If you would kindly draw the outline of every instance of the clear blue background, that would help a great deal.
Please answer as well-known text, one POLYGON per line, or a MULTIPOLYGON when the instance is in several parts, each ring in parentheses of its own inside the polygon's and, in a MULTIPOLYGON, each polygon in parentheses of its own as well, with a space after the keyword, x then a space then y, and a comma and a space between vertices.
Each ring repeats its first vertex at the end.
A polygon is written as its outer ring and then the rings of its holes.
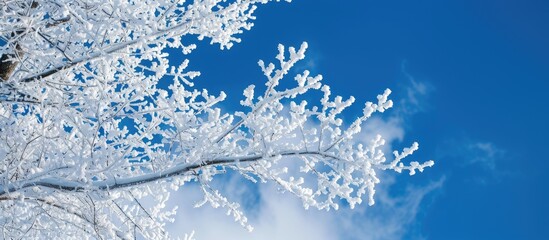
MULTIPOLYGON (((205 87, 214 93, 224 90, 230 95, 223 107, 227 109, 239 109, 237 105, 243 89, 250 84, 262 85, 264 80, 256 63, 259 58, 272 62, 278 43, 297 46, 303 41, 309 42, 308 64, 313 72, 322 74, 335 93, 345 96, 354 95, 360 103, 371 99, 388 87, 395 91, 392 97, 396 102, 405 97, 405 88, 410 82, 406 73, 434 89, 422 101, 422 111, 406 118, 406 134, 403 146, 416 139, 422 144, 416 158, 437 160, 435 167, 416 177, 399 177, 398 181, 420 184, 445 177, 444 185, 430 200, 425 202, 411 232, 419 233, 429 239, 545 239, 549 213, 547 187, 549 116, 547 94, 549 83, 549 1, 537 0, 454 0, 441 1, 429 0, 407 1, 385 0, 336 1, 318 0, 296 0, 290 4, 285 3, 271 4, 258 10, 254 29, 241 35, 243 41, 228 51, 219 51, 219 47, 203 41, 191 57, 191 68, 202 71, 202 76, 197 79, 199 87, 205 87), (491 143, 499 152, 493 158, 493 168, 471 162, 479 157, 468 146, 476 142, 491 143)), ((361 111, 358 106, 345 117, 351 121, 361 111)))

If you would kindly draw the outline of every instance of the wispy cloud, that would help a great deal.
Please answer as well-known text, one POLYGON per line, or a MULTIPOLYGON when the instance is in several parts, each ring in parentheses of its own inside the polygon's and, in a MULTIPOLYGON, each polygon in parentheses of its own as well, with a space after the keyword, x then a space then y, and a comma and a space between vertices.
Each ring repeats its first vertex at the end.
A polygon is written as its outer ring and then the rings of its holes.
POLYGON ((403 96, 400 100, 398 109, 396 114, 402 117, 410 116, 419 112, 426 111, 430 107, 428 100, 431 94, 431 93, 435 91, 435 87, 427 81, 421 81, 416 79, 413 75, 408 72, 407 67, 407 62, 405 59, 401 64, 401 71, 404 76, 405 80, 402 82, 403 86, 401 92, 403 96))
POLYGON ((474 164, 479 165, 487 169, 494 171, 496 170, 496 164, 497 160, 505 156, 505 151, 497 147, 494 143, 488 142, 483 142, 479 141, 479 142, 470 143, 467 147, 470 155, 466 163, 469 164, 474 164))
POLYGON ((307 70, 314 74, 318 74, 318 66, 323 60, 322 54, 314 49, 310 48, 308 48, 306 54, 306 58, 296 64, 292 71, 297 74, 299 74, 306 70, 307 70))
POLYGON ((468 174, 459 177, 461 180, 470 181, 480 184, 487 184, 495 181, 497 182, 507 176, 514 174, 506 170, 502 166, 503 162, 508 159, 508 154, 506 150, 500 147, 495 142, 473 139, 466 137, 462 137, 448 140, 439 147, 436 158, 443 162, 450 164, 449 171, 456 173, 466 171, 468 174))

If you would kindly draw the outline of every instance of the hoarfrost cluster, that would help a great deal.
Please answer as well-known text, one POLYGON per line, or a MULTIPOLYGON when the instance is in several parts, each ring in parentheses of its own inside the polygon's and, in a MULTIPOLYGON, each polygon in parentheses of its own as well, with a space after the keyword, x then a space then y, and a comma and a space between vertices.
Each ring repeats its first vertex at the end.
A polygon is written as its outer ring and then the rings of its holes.
POLYGON ((176 209, 165 209, 170 193, 187 183, 199 184, 205 198, 197 206, 205 204, 224 208, 244 227, 252 230, 238 203, 232 202, 210 184, 217 174, 237 173, 253 182, 273 182, 302 200, 304 208, 337 209, 343 200, 352 207, 366 199, 370 205, 374 204, 375 185, 380 182, 375 171, 387 170, 416 172, 433 165, 432 161, 404 164, 401 160, 418 149, 417 143, 395 154, 394 160, 388 162, 381 149, 385 141, 379 135, 366 144, 357 144, 353 137, 360 133, 362 124, 376 112, 383 112, 392 106, 388 89, 374 102, 366 102, 362 116, 348 125, 343 122, 340 114, 356 100, 331 95, 330 88, 322 83, 322 76, 305 71, 293 77, 288 75, 294 65, 305 57, 307 44, 303 43, 298 49, 279 45, 275 63, 258 62, 266 78, 265 87, 245 87, 241 112, 226 113, 215 105, 225 99, 225 93, 211 94, 206 90, 195 89, 193 83, 199 72, 187 70, 188 58, 175 67, 165 49, 179 49, 184 59, 196 46, 181 37, 192 35, 227 49, 240 41, 237 35, 251 28, 255 9, 269 0, 128 1, 124 0, 43 1, 21 0, 2 1, 0 8, 1 61, 0 92, 0 216, 1 236, 6 239, 28 237, 55 238, 170 238, 163 225, 172 220, 176 209), (324 95, 318 103, 309 104, 303 96, 318 90, 324 95), (299 162, 299 172, 288 171, 287 162, 299 162), (154 198, 153 207, 141 203, 146 198, 154 198), (292 87, 282 88, 281 81, 292 82, 292 87))

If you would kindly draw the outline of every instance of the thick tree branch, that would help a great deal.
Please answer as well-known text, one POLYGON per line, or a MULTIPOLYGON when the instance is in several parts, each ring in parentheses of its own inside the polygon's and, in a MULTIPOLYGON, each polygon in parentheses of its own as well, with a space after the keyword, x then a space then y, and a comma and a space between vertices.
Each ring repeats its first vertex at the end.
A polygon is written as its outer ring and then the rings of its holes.
POLYGON ((48 178, 29 182, 19 185, 10 184, 7 186, 0 186, 0 196, 23 189, 31 187, 44 187, 61 190, 79 192, 83 192, 97 190, 111 190, 139 185, 140 185, 175 176, 182 175, 189 172, 206 166, 221 165, 242 162, 251 162, 270 157, 281 156, 294 156, 313 155, 337 159, 337 157, 325 152, 315 151, 288 151, 276 154, 272 154, 267 156, 263 155, 255 155, 239 157, 230 157, 207 160, 199 163, 176 166, 156 173, 152 173, 123 179, 112 179, 101 181, 97 181, 87 184, 76 182, 65 182, 64 180, 55 178, 48 178))

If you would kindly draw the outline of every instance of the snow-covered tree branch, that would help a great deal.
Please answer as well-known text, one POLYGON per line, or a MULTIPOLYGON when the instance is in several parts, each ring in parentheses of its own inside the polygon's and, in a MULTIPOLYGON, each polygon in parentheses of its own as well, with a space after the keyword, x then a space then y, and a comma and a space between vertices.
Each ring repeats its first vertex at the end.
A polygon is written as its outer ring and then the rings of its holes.
POLYGON ((227 208, 240 224, 251 229, 239 205, 226 198, 209 184, 216 174, 238 173, 251 181, 273 182, 302 200, 305 208, 337 209, 341 200, 353 207, 367 197, 369 205, 374 204, 375 185, 379 182, 375 171, 387 170, 416 172, 433 165, 433 161, 402 163, 402 159, 418 149, 417 143, 395 154, 394 160, 388 162, 381 149, 385 141, 379 135, 367 144, 359 144, 352 138, 359 133, 364 122, 376 112, 383 112, 392 106, 388 89, 374 102, 366 102, 361 117, 349 124, 342 122, 341 115, 355 100, 331 96, 330 88, 322 83, 322 76, 305 71, 295 76, 288 76, 295 63, 303 59, 308 45, 304 42, 298 49, 279 45, 275 63, 258 62, 266 78, 265 87, 257 94, 254 84, 245 88, 241 112, 226 113, 215 105, 225 99, 225 93, 211 94, 206 90, 194 89, 193 80, 200 73, 187 70, 189 59, 176 66, 170 63, 168 48, 180 49, 182 59, 197 46, 185 43, 181 36, 196 35, 199 40, 208 39, 223 49, 239 42, 238 34, 251 28, 254 10, 269 0, 121 1, 56 1, 8 0, 2 3, 0 10, 1 59, 0 104, 0 224, 3 238, 39 237, 48 238, 86 237, 105 238, 169 238, 163 227, 175 213, 175 209, 164 209, 170 192, 189 182, 199 184, 204 194, 203 203, 227 208), (304 96, 315 90, 324 94, 318 103, 307 103, 304 96), (149 208, 140 202, 147 196, 155 198, 157 204, 149 208), (288 172, 288 161, 300 165, 299 173, 288 172), (281 81, 292 82, 291 87, 281 87, 281 81))

